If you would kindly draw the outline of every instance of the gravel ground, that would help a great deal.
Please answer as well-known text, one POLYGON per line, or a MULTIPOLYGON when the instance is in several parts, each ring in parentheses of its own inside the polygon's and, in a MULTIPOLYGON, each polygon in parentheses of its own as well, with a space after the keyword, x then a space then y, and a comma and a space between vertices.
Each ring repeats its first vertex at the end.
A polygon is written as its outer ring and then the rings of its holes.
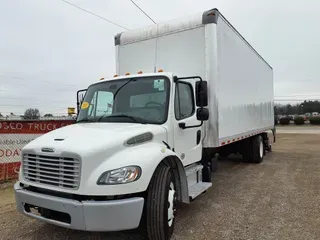
MULTIPOLYGON (((320 151, 320 135, 292 134, 278 135, 278 140, 273 149, 273 153, 267 155, 264 162, 259 165, 246 164, 236 159, 222 160, 219 164, 220 169, 213 177, 213 186, 209 191, 198 198, 192 204, 182 206, 179 212, 174 235, 172 239, 177 240, 244 239, 260 240, 258 239, 299 240, 320 239, 320 163, 319 159, 320 151)), ((15 210, 13 193, 11 188, 0 189, 0 239, 13 240, 19 239, 32 240, 62 239, 75 240, 99 240, 142 239, 135 233, 87 233, 69 230, 41 223, 18 214, 15 210)))

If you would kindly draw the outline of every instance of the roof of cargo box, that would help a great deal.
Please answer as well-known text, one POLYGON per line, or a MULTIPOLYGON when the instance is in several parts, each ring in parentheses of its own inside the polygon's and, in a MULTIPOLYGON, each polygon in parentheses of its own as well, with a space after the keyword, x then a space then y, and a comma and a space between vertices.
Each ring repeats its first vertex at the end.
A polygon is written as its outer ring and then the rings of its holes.
POLYGON ((115 45, 124 45, 132 43, 146 40, 162 36, 195 28, 199 27, 205 24, 212 23, 217 23, 217 19, 220 13, 217 9, 213 9, 200 13, 199 13, 172 20, 166 21, 152 25, 137 29, 127 31, 120 33, 115 36, 115 45))
POLYGON ((151 25, 141 28, 127 31, 119 33, 115 37, 115 45, 124 45, 147 40, 167 35, 192 29, 197 28, 206 24, 217 23, 219 17, 228 24, 251 49, 272 69, 271 65, 254 49, 251 45, 233 26, 219 11, 219 10, 215 8, 203 12, 176 19, 163 22, 151 25))

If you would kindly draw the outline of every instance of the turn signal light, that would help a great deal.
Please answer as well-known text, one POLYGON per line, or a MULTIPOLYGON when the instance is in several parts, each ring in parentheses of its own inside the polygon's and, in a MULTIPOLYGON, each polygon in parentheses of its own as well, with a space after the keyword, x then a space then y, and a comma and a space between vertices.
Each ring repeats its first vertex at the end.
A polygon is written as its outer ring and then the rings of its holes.
POLYGON ((158 72, 163 72, 163 69, 159 69, 158 72))
POLYGON ((140 71, 139 70, 138 74, 142 74, 144 72, 140 71))
POLYGON ((128 76, 126 75, 130 75, 130 73, 126 73, 125 75, 128 76))

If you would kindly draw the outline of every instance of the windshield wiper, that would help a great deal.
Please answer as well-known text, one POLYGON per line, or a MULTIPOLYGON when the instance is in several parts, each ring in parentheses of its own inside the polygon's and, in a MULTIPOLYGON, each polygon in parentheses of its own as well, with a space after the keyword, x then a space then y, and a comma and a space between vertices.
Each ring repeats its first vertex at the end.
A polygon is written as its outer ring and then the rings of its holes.
MULTIPOLYGON (((118 88, 114 94, 113 99, 114 102, 115 100, 115 99, 120 90, 126 86, 128 84, 133 81, 137 81, 136 80, 135 78, 132 78, 118 88)), ((110 116, 105 116, 106 114, 106 113, 102 115, 98 120, 99 123, 103 118, 108 117, 110 116)), ((138 122, 136 118, 131 116, 127 116, 127 115, 124 116, 120 115, 123 117, 132 117, 131 119, 136 122, 138 122)), ((111 115, 114 116, 121 116, 119 115, 111 115)))
POLYGON ((118 90, 117 88, 117 90, 114 94, 113 99, 114 101, 116 97, 120 90, 126 86, 128 84, 133 81, 137 81, 136 80, 135 78, 132 78, 129 80, 121 86, 120 86, 118 90))
POLYGON ((128 118, 132 120, 137 123, 145 124, 145 123, 144 119, 136 117, 130 115, 122 114, 117 114, 117 115, 101 116, 98 121, 99 123, 102 119, 103 118, 107 118, 122 117, 128 118))

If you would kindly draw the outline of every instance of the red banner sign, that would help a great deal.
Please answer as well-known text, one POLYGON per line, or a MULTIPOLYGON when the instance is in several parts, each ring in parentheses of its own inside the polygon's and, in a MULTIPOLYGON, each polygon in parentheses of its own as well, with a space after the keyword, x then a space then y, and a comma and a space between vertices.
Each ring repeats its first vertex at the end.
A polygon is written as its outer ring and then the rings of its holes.
POLYGON ((0 121, 0 134, 43 134, 59 128, 65 126, 69 125, 74 123, 74 120, 52 120, 50 121, 0 121))
POLYGON ((46 133, 51 131, 74 123, 74 120, 63 120, 41 121, 0 121, 0 182, 8 180, 17 178, 17 173, 19 169, 21 157, 21 150, 23 146, 27 144, 34 139, 46 133))

